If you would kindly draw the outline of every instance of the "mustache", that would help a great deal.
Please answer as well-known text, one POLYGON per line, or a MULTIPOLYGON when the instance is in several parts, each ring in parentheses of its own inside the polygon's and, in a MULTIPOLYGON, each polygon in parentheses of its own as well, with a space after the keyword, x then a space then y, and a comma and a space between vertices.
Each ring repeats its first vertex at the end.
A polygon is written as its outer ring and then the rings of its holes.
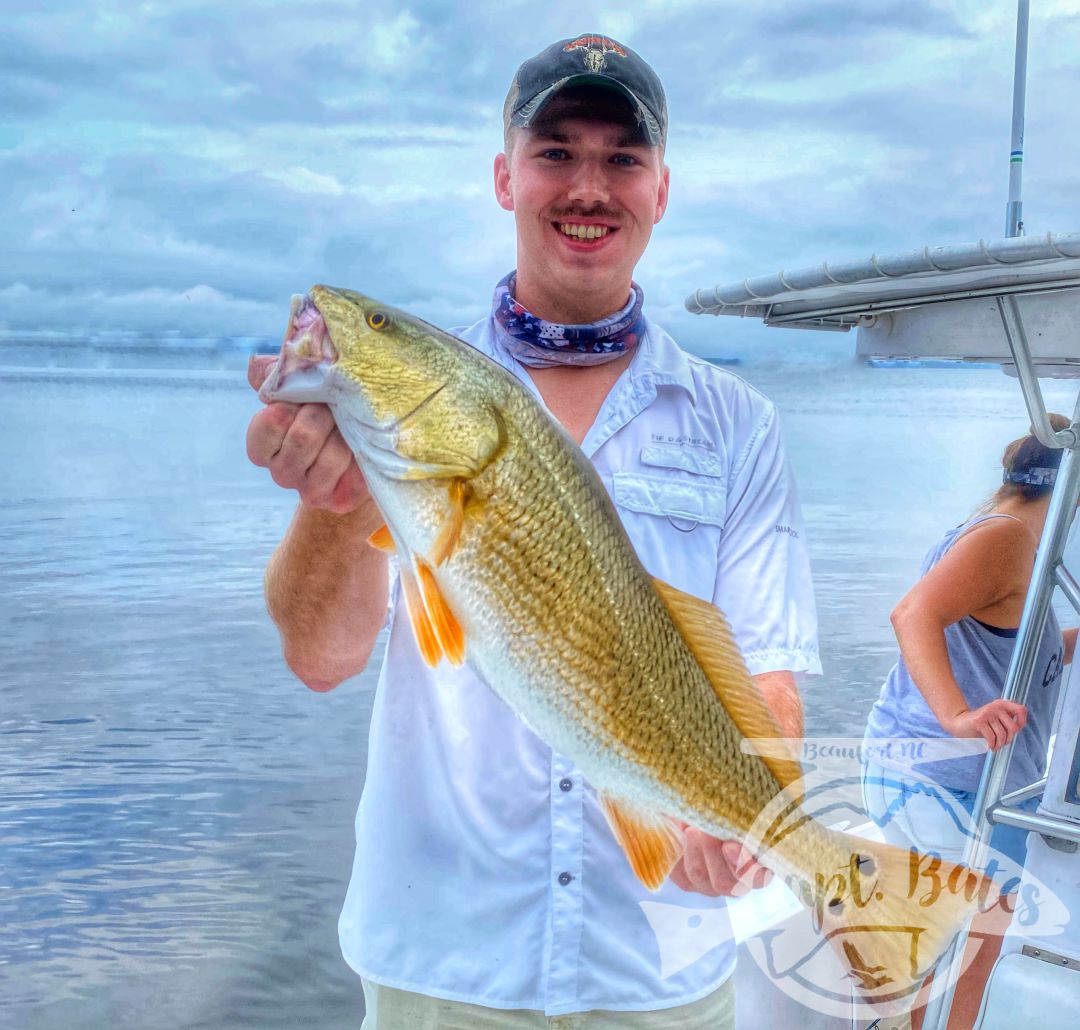
POLYGON ((607 218, 617 223, 620 219, 618 212, 600 205, 596 205, 589 208, 578 206, 562 210, 553 211, 555 221, 564 221, 574 217, 607 218))

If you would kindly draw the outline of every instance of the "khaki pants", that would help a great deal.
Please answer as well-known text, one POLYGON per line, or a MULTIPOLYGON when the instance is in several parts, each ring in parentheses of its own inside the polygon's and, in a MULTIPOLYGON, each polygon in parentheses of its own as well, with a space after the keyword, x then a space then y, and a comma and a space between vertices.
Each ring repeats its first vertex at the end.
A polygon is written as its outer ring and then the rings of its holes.
POLYGON ((692 1004, 645 1012, 624 1012, 601 1010, 549 1017, 537 1010, 504 1010, 439 999, 386 987, 362 980, 367 1012, 361 1030, 735 1030, 734 986, 730 979, 717 990, 692 1004))

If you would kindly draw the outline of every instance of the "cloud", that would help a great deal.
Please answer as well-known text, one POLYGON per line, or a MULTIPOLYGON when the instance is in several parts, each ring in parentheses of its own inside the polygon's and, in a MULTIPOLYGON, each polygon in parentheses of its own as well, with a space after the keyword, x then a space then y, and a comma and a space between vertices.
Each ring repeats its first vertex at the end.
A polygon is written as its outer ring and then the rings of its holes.
POLYGON ((293 166, 276 173, 268 173, 268 177, 281 183, 293 192, 301 194, 326 194, 340 197, 347 191, 339 180, 333 176, 318 172, 304 166, 293 166))
MULTIPOLYGON (((694 288, 786 267, 999 234, 1004 221, 1014 15, 976 2, 790 3, 681 2, 523 4, 317 0, 301 5, 192 3, 58 2, 9 16, 0 45, 6 125, 0 136, 0 202, 6 215, 0 260, 0 320, 13 330, 100 326, 276 334, 287 297, 319 280, 356 287, 445 325, 471 321, 486 310, 490 289, 515 259, 512 221, 491 196, 491 158, 501 146, 501 101, 515 66, 549 41, 587 31, 608 31, 646 55, 664 79, 671 103, 672 203, 638 272, 652 304, 682 325, 681 299, 694 288)), ((1076 4, 1062 2, 1033 9, 1024 210, 1032 231, 1075 229, 1074 175, 1080 143, 1071 128, 1080 78, 1070 43, 1080 22, 1076 4)), ((686 336, 711 336, 696 321, 689 320, 686 336)))
POLYGON ((373 69, 395 75, 407 73, 411 64, 423 61, 428 44, 423 35, 420 22, 408 11, 401 11, 393 20, 376 23, 372 28, 370 45, 368 49, 373 69))
POLYGON ((957 4, 946 6, 940 3, 897 0, 870 5, 826 0, 818 0, 814 4, 796 5, 776 2, 768 3, 759 8, 762 14, 761 27, 787 39, 796 38, 808 42, 832 44, 854 38, 863 42, 896 32, 915 37, 958 38, 970 37, 971 31, 958 16, 957 4))
POLYGON ((276 305, 229 295, 207 284, 196 283, 184 289, 176 290, 154 287, 134 291, 112 292, 102 289, 59 291, 28 287, 25 283, 17 282, 0 289, 0 305, 53 311, 58 324, 70 332, 91 335, 120 328, 127 331, 169 334, 182 327, 182 336, 245 336, 252 325, 260 326, 259 336, 271 335, 283 325, 288 312, 288 303, 276 305))

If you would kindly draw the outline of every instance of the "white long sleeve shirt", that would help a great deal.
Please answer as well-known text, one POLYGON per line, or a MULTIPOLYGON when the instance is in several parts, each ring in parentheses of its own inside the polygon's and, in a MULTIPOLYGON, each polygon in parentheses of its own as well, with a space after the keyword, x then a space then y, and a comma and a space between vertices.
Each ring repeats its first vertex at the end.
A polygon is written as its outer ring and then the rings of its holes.
MULTIPOLYGON (((360 975, 387 986, 490 1007, 538 1009, 550 1015, 593 1009, 654 1010, 689 1003, 717 988, 734 970, 734 946, 723 943, 674 975, 662 979, 658 944, 639 902, 658 901, 687 907, 689 920, 725 901, 684 892, 669 882, 653 895, 639 883, 609 829, 593 792, 572 763, 539 740, 467 666, 429 668, 420 656, 395 582, 390 595, 390 631, 372 716, 366 781, 356 820, 357 843, 352 876, 339 925, 342 954, 360 975)), ((803 525, 792 477, 784 460, 775 406, 740 378, 683 352, 665 332, 649 322, 646 333, 583 441, 647 570, 654 576, 717 605, 727 615, 750 671, 820 672, 816 638, 816 615, 803 525)), ((507 368, 536 393, 524 368, 501 346, 488 317, 458 335, 507 368)))

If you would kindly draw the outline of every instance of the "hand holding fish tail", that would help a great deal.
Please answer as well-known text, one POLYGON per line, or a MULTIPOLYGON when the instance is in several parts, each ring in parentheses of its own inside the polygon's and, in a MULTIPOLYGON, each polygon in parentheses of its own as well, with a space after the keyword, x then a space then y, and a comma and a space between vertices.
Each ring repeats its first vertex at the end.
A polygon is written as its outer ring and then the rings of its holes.
MULTIPOLYGON (((683 824, 685 849, 669 878, 683 890, 713 897, 722 896, 738 897, 767 885, 773 877, 772 871, 759 863, 739 840, 718 838, 683 824)), ((802 706, 794 676, 787 671, 757 674, 752 679, 784 735, 790 739, 800 739, 803 734, 803 719, 802 706)))
POLYGON ((774 874, 754 859, 738 841, 719 839, 684 824, 685 850, 670 875, 671 881, 684 890, 712 897, 725 896, 740 897, 752 890, 767 886, 774 874))

